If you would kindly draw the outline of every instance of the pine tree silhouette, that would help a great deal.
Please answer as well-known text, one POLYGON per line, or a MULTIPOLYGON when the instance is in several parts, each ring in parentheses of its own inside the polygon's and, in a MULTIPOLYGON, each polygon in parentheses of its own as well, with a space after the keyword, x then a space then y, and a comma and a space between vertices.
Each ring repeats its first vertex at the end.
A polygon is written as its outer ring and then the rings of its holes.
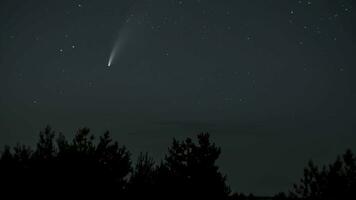
POLYGON ((170 187, 166 189, 179 198, 184 199, 190 198, 195 199, 227 199, 230 193, 230 189, 226 184, 226 177, 221 174, 217 165, 216 162, 221 152, 220 148, 213 143, 211 143, 209 134, 198 134, 198 144, 195 144, 192 139, 188 138, 182 142, 180 142, 174 139, 172 145, 169 149, 164 162, 167 168, 169 177, 166 185, 170 187))
POLYGON ((48 125, 43 132, 40 132, 39 140, 36 146, 36 150, 32 151, 29 147, 22 145, 18 145, 14 148, 6 147, 1 155, 0 164, 2 187, 2 194, 7 193, 14 195, 31 194, 35 197, 40 197, 47 193, 59 195, 66 198, 70 195, 78 197, 94 197, 92 196, 108 197, 114 195, 125 197, 125 189, 131 169, 130 155, 124 146, 120 147, 117 142, 113 142, 107 131, 101 138, 98 144, 94 144, 94 137, 89 134, 89 128, 79 129, 70 143, 61 133, 55 143, 55 133, 48 125))
POLYGON ((57 134, 48 125, 39 135, 39 139, 34 150, 25 145, 18 144, 14 147, 5 146, 0 156, 0 193, 1 197, 8 195, 14 199, 21 197, 45 198, 50 199, 54 197, 83 199, 96 197, 100 199, 116 198, 121 199, 154 199, 158 200, 193 199, 240 200, 273 199, 277 200, 292 199, 324 200, 339 199, 347 200, 356 199, 356 158, 349 149, 332 164, 320 168, 310 161, 304 171, 304 175, 300 183, 296 184, 288 196, 281 192, 274 197, 257 197, 251 194, 247 195, 240 193, 231 194, 231 190, 226 183, 226 176, 220 172, 216 162, 221 153, 221 149, 212 142, 208 133, 198 134, 196 143, 190 138, 180 141, 174 139, 163 160, 158 163, 146 153, 141 153, 133 168, 130 153, 125 146, 121 146, 110 137, 110 133, 106 132, 96 140, 88 128, 79 129, 75 134, 72 140, 68 140, 62 133, 57 134))
POLYGON ((311 161, 309 162, 307 167, 304 170, 304 175, 300 183, 294 185, 294 190, 290 194, 291 198, 305 199, 322 200, 342 199, 346 200, 351 199, 356 199, 356 159, 351 150, 347 150, 345 154, 342 157, 338 156, 335 162, 328 166, 324 166, 320 169, 311 161))
POLYGON ((157 172, 158 172, 154 159, 148 155, 148 153, 142 154, 144 153, 140 153, 130 179, 128 187, 130 197, 134 199, 153 198, 153 199, 158 197, 157 193, 159 193, 160 192, 158 188, 157 181, 157 172))

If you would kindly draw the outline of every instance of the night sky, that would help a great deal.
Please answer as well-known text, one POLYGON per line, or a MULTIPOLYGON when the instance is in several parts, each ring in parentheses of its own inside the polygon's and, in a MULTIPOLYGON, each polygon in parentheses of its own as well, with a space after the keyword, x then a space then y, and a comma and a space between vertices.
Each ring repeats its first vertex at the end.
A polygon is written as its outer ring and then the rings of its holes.
POLYGON ((228 182, 234 191, 267 195, 287 190, 299 179, 308 160, 312 158, 318 163, 328 163, 347 148, 356 148, 356 68, 356 15, 354 10, 356 1, 350 0, 183 0, 63 0, 59 1, 35 0, 0 0, 0 145, 21 143, 34 144, 38 136, 38 132, 48 124, 70 137, 77 128, 88 126, 97 136, 108 129, 119 142, 126 145, 135 156, 141 151, 147 151, 157 159, 162 158, 173 138, 192 137, 203 131, 211 133, 213 140, 223 149, 219 162, 222 172, 228 174, 228 182))

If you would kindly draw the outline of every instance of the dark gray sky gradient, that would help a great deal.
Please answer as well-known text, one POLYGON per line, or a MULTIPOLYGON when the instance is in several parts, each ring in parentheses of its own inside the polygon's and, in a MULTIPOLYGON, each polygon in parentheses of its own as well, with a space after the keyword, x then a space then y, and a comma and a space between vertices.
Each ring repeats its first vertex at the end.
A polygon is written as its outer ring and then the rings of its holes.
POLYGON ((1 0, 0 8, 0 145, 22 142, 34 144, 40 130, 47 124, 69 136, 79 127, 88 126, 98 135, 108 128, 115 138, 127 145, 135 155, 140 151, 148 151, 158 159, 162 157, 173 137, 182 138, 207 130, 222 149, 222 155, 219 163, 234 191, 266 195, 289 189, 292 183, 298 181, 308 159, 312 158, 321 163, 328 162, 347 148, 354 148, 356 144, 355 125, 356 114, 355 45, 356 26, 355 1, 349 0, 266 0, 227 0, 223 1, 195 0, 188 1, 166 0, 109 0, 101 1, 89 0, 53 1, 1 0), (111 68, 106 68, 112 48, 118 40, 123 42, 111 68))

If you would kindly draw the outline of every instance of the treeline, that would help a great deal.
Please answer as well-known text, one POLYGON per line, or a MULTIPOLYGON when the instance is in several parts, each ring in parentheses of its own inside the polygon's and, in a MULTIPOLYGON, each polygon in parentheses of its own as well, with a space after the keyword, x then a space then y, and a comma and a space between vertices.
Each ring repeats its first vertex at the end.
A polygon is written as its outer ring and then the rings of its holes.
MULTIPOLYGON (((120 145, 110 137, 109 131, 105 133, 96 141, 87 128, 79 129, 72 140, 68 140, 62 133, 57 134, 48 126, 40 132, 39 139, 34 150, 28 146, 18 144, 14 147, 5 146, 0 156, 0 195, 9 195, 13 197, 28 196, 51 199, 55 197, 70 198, 91 198, 140 199, 217 199, 221 200, 228 199, 264 199, 250 195, 245 195, 241 193, 232 193, 226 182, 226 176, 220 172, 216 162, 221 152, 220 148, 210 140, 209 134, 205 133, 199 134, 195 142, 190 138, 180 141, 174 139, 165 156, 160 162, 156 162, 146 153, 141 153, 136 162, 132 163, 130 153, 125 146, 120 145)), ((319 168, 311 162, 304 171, 304 176, 298 184, 288 193, 280 193, 274 197, 264 198, 269 199, 355 199, 356 187, 356 164, 355 157, 349 149, 343 156, 337 158, 335 162, 330 165, 319 168)))

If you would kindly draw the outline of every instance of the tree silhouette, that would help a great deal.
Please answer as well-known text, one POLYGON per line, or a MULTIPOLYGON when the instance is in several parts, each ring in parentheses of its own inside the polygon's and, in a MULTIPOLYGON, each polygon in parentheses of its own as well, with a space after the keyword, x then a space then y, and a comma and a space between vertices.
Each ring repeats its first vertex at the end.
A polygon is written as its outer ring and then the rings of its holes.
POLYGON ((120 147, 117 142, 113 142, 108 132, 101 136, 98 145, 95 144, 93 135, 90 135, 88 128, 79 129, 70 143, 61 133, 55 142, 55 133, 48 125, 43 132, 40 132, 39 138, 35 152, 25 145, 18 145, 12 149, 6 146, 2 153, 0 161, 1 180, 3 184, 1 188, 5 191, 16 190, 18 195, 22 192, 39 196, 44 192, 48 192, 54 194, 62 194, 64 198, 69 194, 83 197, 97 195, 102 197, 116 194, 123 197, 125 188, 131 168, 130 154, 124 146, 120 147))
POLYGON ((356 199, 356 159, 351 150, 347 150, 345 154, 342 157, 338 156, 335 162, 328 166, 324 166, 320 169, 311 161, 309 162, 307 167, 304 170, 304 175, 300 183, 294 185, 294 190, 290 193, 291 198, 308 199, 318 200, 339 199, 356 199))
POLYGON ((167 168, 169 177, 166 185, 170 187, 166 189, 176 195, 179 198, 191 198, 227 199, 230 193, 230 189, 226 184, 226 177, 221 174, 218 167, 215 163, 221 152, 220 148, 213 143, 211 143, 209 134, 202 133, 197 136, 198 140, 198 144, 195 144, 192 139, 188 138, 182 142, 180 142, 174 139, 172 145, 169 149, 164 163, 167 168))
POLYGON ((38 159, 45 160, 53 159, 56 155, 56 150, 54 140, 55 136, 55 132, 52 130, 50 126, 47 126, 44 131, 41 131, 39 135, 39 140, 37 143, 37 147, 35 152, 33 156, 34 156, 34 159, 38 159))
MULTIPOLYGON (((94 144, 94 136, 89 134, 89 129, 83 128, 77 132, 71 143, 68 142, 62 134, 57 141, 59 149, 57 159, 61 166, 61 170, 65 168, 64 172, 69 172, 70 177, 76 177, 71 179, 70 188, 76 188, 79 186, 87 190, 90 189, 99 193, 106 192, 103 194, 119 194, 123 195, 125 187, 127 182, 127 178, 131 170, 130 154, 124 146, 120 147, 117 142, 113 142, 108 132, 101 136, 97 145, 94 144)), ((62 177, 66 178, 68 177, 64 176, 62 177)))
POLYGON ((310 161, 304 171, 304 175, 299 184, 295 184, 288 197, 283 192, 272 197, 257 197, 252 194, 248 195, 237 193, 232 194, 230 189, 226 182, 226 176, 220 172, 216 162, 221 153, 221 149, 212 142, 208 133, 202 133, 197 136, 196 142, 190 138, 180 141, 174 139, 165 156, 158 164, 146 153, 140 153, 133 168, 130 153, 125 146, 121 146, 110 137, 108 130, 96 140, 88 128, 79 129, 69 141, 62 133, 56 134, 49 125, 40 132, 38 141, 33 149, 26 145, 18 144, 14 147, 5 146, 0 156, 0 196, 10 195, 15 199, 22 196, 40 198, 50 198, 54 196, 64 198, 93 198, 106 199, 114 197, 120 199, 192 199, 241 200, 272 199, 276 200, 291 199, 325 200, 346 199, 356 199, 356 158, 349 149, 332 164, 320 168, 310 161))
POLYGON ((142 154, 144 153, 140 153, 130 179, 128 187, 130 197, 134 199, 151 198, 158 198, 159 189, 157 182, 158 182, 157 177, 157 173, 158 171, 155 162, 152 157, 149 156, 148 153, 142 154))
POLYGON ((198 137, 198 144, 195 143, 189 138, 181 142, 175 139, 169 148, 164 160, 158 166, 148 154, 140 154, 129 183, 130 196, 137 198, 162 199, 227 199, 230 194, 230 188, 225 184, 226 178, 219 171, 215 163, 220 154, 220 149, 215 144, 210 142, 209 134, 200 134, 198 137))

